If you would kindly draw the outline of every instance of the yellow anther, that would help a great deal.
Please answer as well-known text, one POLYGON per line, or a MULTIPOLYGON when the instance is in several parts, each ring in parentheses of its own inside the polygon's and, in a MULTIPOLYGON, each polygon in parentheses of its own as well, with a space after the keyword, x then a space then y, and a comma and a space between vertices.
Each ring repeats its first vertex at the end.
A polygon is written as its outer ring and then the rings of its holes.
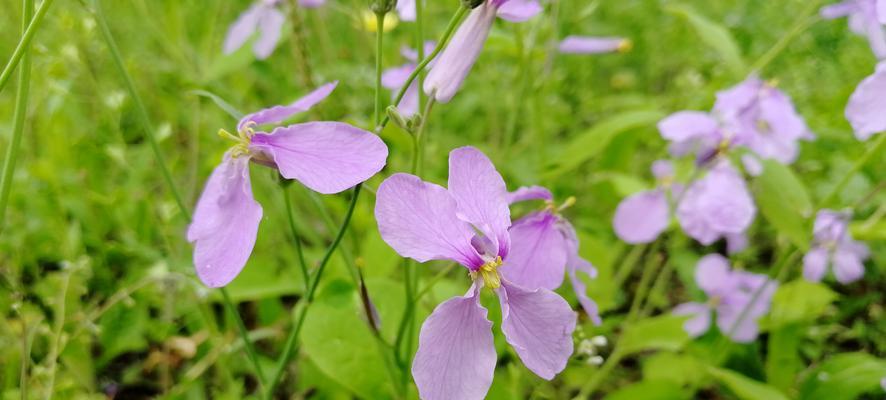
POLYGON ((576 198, 575 196, 571 196, 567 198, 557 210, 557 211, 561 211, 572 206, 576 203, 576 198))
POLYGON ((633 42, 629 39, 624 39, 618 44, 617 49, 618 52, 625 53, 631 51, 633 48, 633 42))
POLYGON ((758 119, 756 122, 756 126, 758 130, 762 133, 770 133, 771 131, 771 125, 766 121, 762 119, 758 119))
POLYGON ((218 135, 223 138, 231 140, 235 142, 234 146, 231 149, 231 156, 235 158, 244 155, 250 154, 249 147, 251 137, 252 136, 245 132, 251 131, 251 128, 247 127, 237 132, 239 133, 238 137, 221 128, 218 132, 218 135))
POLYGON ((476 280, 480 276, 483 280, 484 286, 491 289, 498 289, 501 285, 501 277, 497 270, 502 264, 502 258, 498 255, 495 260, 486 262, 475 271, 471 271, 470 275, 473 280, 476 280))

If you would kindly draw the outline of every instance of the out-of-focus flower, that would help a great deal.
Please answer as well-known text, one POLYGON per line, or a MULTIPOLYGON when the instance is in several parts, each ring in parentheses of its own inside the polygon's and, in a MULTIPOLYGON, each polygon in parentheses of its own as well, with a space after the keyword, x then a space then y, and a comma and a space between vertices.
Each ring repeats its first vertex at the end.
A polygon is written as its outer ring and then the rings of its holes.
POLYGON ((511 248, 506 267, 501 272, 504 278, 527 289, 542 288, 554 290, 562 285, 564 272, 568 272, 574 292, 586 313, 596 325, 601 323, 596 303, 587 296, 585 285, 578 276, 578 272, 583 272, 590 278, 596 278, 597 272, 593 265, 579 256, 579 241, 573 226, 559 212, 573 204, 575 198, 570 198, 560 207, 555 206, 550 191, 542 187, 523 187, 510 194, 511 203, 536 199, 545 200, 546 205, 543 210, 531 213, 518 220, 510 227, 511 248))
POLYGON ((677 207, 677 218, 682 228, 687 234, 703 244, 708 245, 722 237, 727 238, 732 235, 742 234, 752 223, 756 212, 756 208, 743 178, 727 161, 723 160, 712 167, 706 176, 690 184, 677 207))
MULTIPOLYGON (((671 214, 668 202, 668 195, 672 190, 674 175, 673 166, 669 161, 660 160, 653 162, 652 171, 658 182, 658 187, 652 190, 644 191, 629 196, 621 201, 616 210, 613 220, 613 226, 617 236, 623 241, 633 244, 648 243, 654 241, 668 226, 671 214)), ((676 193, 682 191, 682 187, 674 187, 676 193)))
POLYGON ((596 54, 614 52, 625 52, 630 51, 632 47, 632 43, 629 39, 617 37, 600 37, 578 36, 569 36, 559 43, 559 52, 567 54, 596 54))
POLYGON ((510 22, 523 22, 533 17, 543 10, 537 0, 487 0, 471 11, 467 18, 458 29, 439 57, 436 66, 429 71, 423 87, 425 93, 432 96, 437 102, 446 103, 451 100, 460 88, 482 51, 492 25, 497 16, 510 22))
POLYGON ((415 21, 416 17, 416 6, 415 2, 418 0, 398 0, 396 7, 399 16, 401 20, 406 21, 415 21))
POLYGON ((804 257, 803 262, 804 267, 803 274, 805 279, 816 282, 821 281, 826 274, 829 266, 831 266, 835 279, 844 284, 859 280, 864 274, 863 262, 869 255, 869 250, 863 243, 853 240, 848 230, 849 214, 830 210, 820 210, 816 217, 813 230, 814 238, 814 244, 804 257))
POLYGON ((572 332, 575 328, 576 316, 567 302, 554 292, 544 288, 526 289, 501 276, 499 268, 507 268, 511 241, 508 229, 511 225, 507 191, 504 181, 491 162, 483 153, 473 147, 463 147, 450 152, 448 189, 422 180, 416 176, 400 173, 387 178, 378 188, 375 215, 383 240, 401 255, 422 262, 445 259, 456 261, 467 269, 474 282, 464 296, 458 296, 439 304, 421 327, 418 349, 411 369, 421 398, 427 400, 484 399, 492 381, 497 357, 486 309, 479 302, 480 290, 484 287, 494 290, 498 296, 502 312, 502 327, 505 337, 528 368, 544 379, 551 379, 564 368, 573 350, 572 332))
POLYGON ((845 112, 846 117, 854 129, 856 136, 859 140, 866 140, 878 132, 886 131, 886 94, 886 60, 877 65, 875 73, 862 81, 851 96, 845 112))
MULTIPOLYGON (((391 97, 395 100, 397 93, 404 85, 417 66, 418 62, 418 53, 414 50, 407 47, 402 49, 401 53, 409 62, 403 65, 385 70, 382 76, 382 85, 393 92, 391 97)), ((409 87, 397 107, 402 114, 407 115, 413 115, 419 113, 419 90, 417 80, 414 80, 409 87)), ((436 42, 430 41, 424 43, 424 54, 430 54, 433 50, 436 42)), ((433 59, 429 65, 434 65, 433 59)))
POLYGON ((281 36, 281 29, 286 17, 278 8, 280 0, 261 0, 256 2, 240 15, 228 30, 223 49, 225 54, 229 54, 235 51, 245 44, 257 31, 258 38, 253 45, 253 52, 258 59, 265 59, 273 52, 281 36))
POLYGON ((886 0, 847 0, 821 8, 820 13, 823 18, 830 19, 842 17, 848 17, 850 29, 855 33, 862 36, 866 36, 868 40, 873 52, 878 59, 882 59, 886 58, 886 33, 883 26, 886 22, 886 0))
POLYGON ((710 254, 698 261, 695 273, 695 281, 708 297, 707 303, 690 302, 679 305, 672 312, 677 315, 689 315, 693 317, 685 322, 684 328, 690 336, 697 337, 708 331, 711 325, 712 313, 716 311, 716 323, 720 331, 734 341, 743 343, 753 341, 758 335, 757 319, 767 313, 770 307, 772 298, 777 288, 777 283, 764 275, 732 270, 727 259, 718 254, 710 254))
POLYGON ((338 193, 368 179, 379 171, 385 164, 388 152, 386 145, 376 135, 341 122, 311 122, 278 127, 269 133, 254 130, 258 125, 278 123, 295 114, 306 111, 329 95, 337 84, 331 83, 323 86, 288 106, 276 106, 247 115, 238 123, 238 136, 222 130, 221 135, 234 141, 234 146, 225 153, 222 163, 213 171, 197 204, 193 219, 187 231, 187 240, 195 244, 194 261, 197 274, 203 283, 211 287, 224 287, 237 276, 245 265, 253 249, 263 208, 253 199, 248 166, 250 161, 276 169, 286 179, 295 179, 314 191, 326 194, 338 193))

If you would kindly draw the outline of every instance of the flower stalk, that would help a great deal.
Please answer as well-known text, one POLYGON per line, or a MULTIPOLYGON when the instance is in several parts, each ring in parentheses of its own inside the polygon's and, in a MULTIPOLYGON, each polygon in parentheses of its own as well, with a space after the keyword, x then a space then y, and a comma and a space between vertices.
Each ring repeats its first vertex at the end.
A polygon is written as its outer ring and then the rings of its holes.
POLYGON ((0 93, 4 89, 13 72, 24 56, 36 32, 40 27, 47 12, 54 0, 44 0, 36 12, 33 19, 31 19, 23 33, 22 37, 15 49, 10 59, 0 74, 0 93))

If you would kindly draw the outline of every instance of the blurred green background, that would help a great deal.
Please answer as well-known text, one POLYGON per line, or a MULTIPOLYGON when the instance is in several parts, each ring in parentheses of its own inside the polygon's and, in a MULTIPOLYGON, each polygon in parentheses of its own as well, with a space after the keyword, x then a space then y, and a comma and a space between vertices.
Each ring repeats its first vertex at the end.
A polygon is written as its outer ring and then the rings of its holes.
MULTIPOLYGON (((881 153, 852 178, 831 207, 854 207, 853 233, 873 249, 864 280, 848 286, 799 282, 800 264, 790 266, 790 281, 756 343, 730 346, 724 364, 714 363, 719 338, 713 333, 691 342, 668 312, 676 304, 698 295, 691 275, 697 259, 724 246, 702 247, 673 228, 664 242, 671 273, 658 275, 645 318, 629 326, 622 325, 640 276, 639 253, 615 238, 610 223, 617 203, 627 195, 652 186, 650 162, 668 155, 654 124, 672 111, 711 108, 715 92, 740 82, 760 58, 793 27, 809 0, 627 1, 543 0, 545 13, 523 25, 497 21, 482 56, 461 91, 450 104, 436 106, 429 122, 425 179, 445 183, 448 150, 458 146, 475 145, 491 157, 511 188, 535 183, 550 187, 560 200, 576 195, 578 203, 566 211, 582 238, 582 253, 601 271, 589 290, 604 312, 601 328, 581 318, 579 335, 608 337, 609 345, 597 349, 605 359, 616 341, 630 351, 594 395, 614 399, 657 399, 882 398, 876 383, 886 374, 886 325, 883 307, 886 267, 886 191, 874 191, 886 178, 886 157, 881 153), (634 44, 629 53, 586 56, 558 55, 556 42, 569 34, 628 37, 634 44)), ((0 392, 3 399, 20 399, 23 381, 30 398, 82 399, 121 398, 239 399, 259 393, 234 322, 221 305, 219 293, 203 286, 194 275, 184 219, 167 189, 140 124, 135 106, 112 62, 88 2, 57 1, 34 40, 30 106, 0 245, 0 392)), ((233 130, 236 123, 207 93, 243 112, 289 102, 324 82, 340 80, 339 88, 304 119, 342 120, 368 129, 373 111, 374 35, 364 27, 364 0, 331 0, 323 9, 299 9, 305 51, 299 50, 290 19, 275 53, 257 62, 247 46, 227 57, 220 50, 228 26, 250 1, 105 0, 101 3, 126 65, 153 121, 167 165, 188 206, 192 208, 207 176, 230 144, 216 135, 218 128, 233 130)), ((369 181, 340 252, 333 258, 301 336, 303 344, 278 391, 279 398, 391 398, 395 393, 381 353, 362 315, 351 274, 359 267, 381 318, 383 338, 392 340, 404 308, 402 260, 380 240, 372 214, 374 189, 385 175, 410 169, 411 138, 392 123, 382 134, 392 153, 383 173, 369 181)), ((814 18, 761 73, 790 95, 818 139, 802 143, 799 160, 788 169, 813 204, 827 194, 874 141, 857 142, 842 114, 849 94, 876 65, 865 40, 850 33, 845 20, 823 21, 814 18)), ((275 172, 253 167, 253 190, 265 213, 255 250, 243 273, 229 287, 268 371, 279 355, 303 288, 275 172)), ((497 307, 492 307, 500 359, 489 399, 568 399, 600 369, 579 355, 550 383, 527 371, 498 333, 497 307)), ((295 183, 291 190, 310 265, 315 265, 335 233, 350 195, 320 196, 295 183)), ((751 248, 733 257, 733 265, 765 273, 801 232, 809 233, 811 210, 788 210, 803 222, 799 231, 759 212, 751 232, 751 248)), ((20 1, 1 0, 0 59, 7 60, 20 38, 20 1)), ((456 267, 420 302, 416 325, 441 301, 467 288, 465 275, 456 267)), ((414 43, 413 24, 401 22, 385 35, 384 66, 404 64, 399 49, 414 43)), ((428 40, 439 37, 458 2, 429 1, 425 29, 428 40)), ((0 149, 9 146, 15 97, 15 78, 0 96, 0 149)), ((751 184, 758 199, 777 203, 794 195, 751 184)), ((421 287, 447 266, 443 262, 419 266, 421 287)), ((690 160, 681 160, 679 172, 688 177, 690 160)), ((559 291, 575 305, 569 288, 559 291)))

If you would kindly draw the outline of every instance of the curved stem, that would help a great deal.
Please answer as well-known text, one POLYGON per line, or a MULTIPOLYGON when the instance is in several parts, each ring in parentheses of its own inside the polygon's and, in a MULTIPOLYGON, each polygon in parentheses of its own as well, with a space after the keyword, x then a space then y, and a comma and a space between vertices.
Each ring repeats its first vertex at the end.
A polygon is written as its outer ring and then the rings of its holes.
POLYGON ((795 20, 796 21, 789 31, 780 38, 778 42, 756 61, 750 69, 750 73, 759 72, 778 56, 792 41, 810 25, 816 20, 808 20, 817 11, 822 0, 812 0, 807 3, 807 7, 800 11, 795 20))
POLYGON ((30 23, 24 22, 27 26, 23 33, 22 37, 15 49, 10 59, 0 74, 0 93, 11 78, 12 73, 24 56, 36 32, 39 28, 49 8, 54 0, 44 0, 37 11, 30 23))
POLYGON ((265 383, 265 376, 262 370, 256 353, 251 341, 249 339, 248 331, 230 297, 226 288, 222 287, 220 290, 223 296, 225 305, 234 318, 240 334, 244 342, 244 346, 256 372, 260 383, 264 385, 265 383))
POLYGON ((375 83, 374 119, 374 123, 377 127, 380 124, 382 111, 383 95, 381 88, 382 84, 382 72, 383 64, 382 59, 384 31, 384 23, 386 12, 376 12, 376 42, 375 83))

